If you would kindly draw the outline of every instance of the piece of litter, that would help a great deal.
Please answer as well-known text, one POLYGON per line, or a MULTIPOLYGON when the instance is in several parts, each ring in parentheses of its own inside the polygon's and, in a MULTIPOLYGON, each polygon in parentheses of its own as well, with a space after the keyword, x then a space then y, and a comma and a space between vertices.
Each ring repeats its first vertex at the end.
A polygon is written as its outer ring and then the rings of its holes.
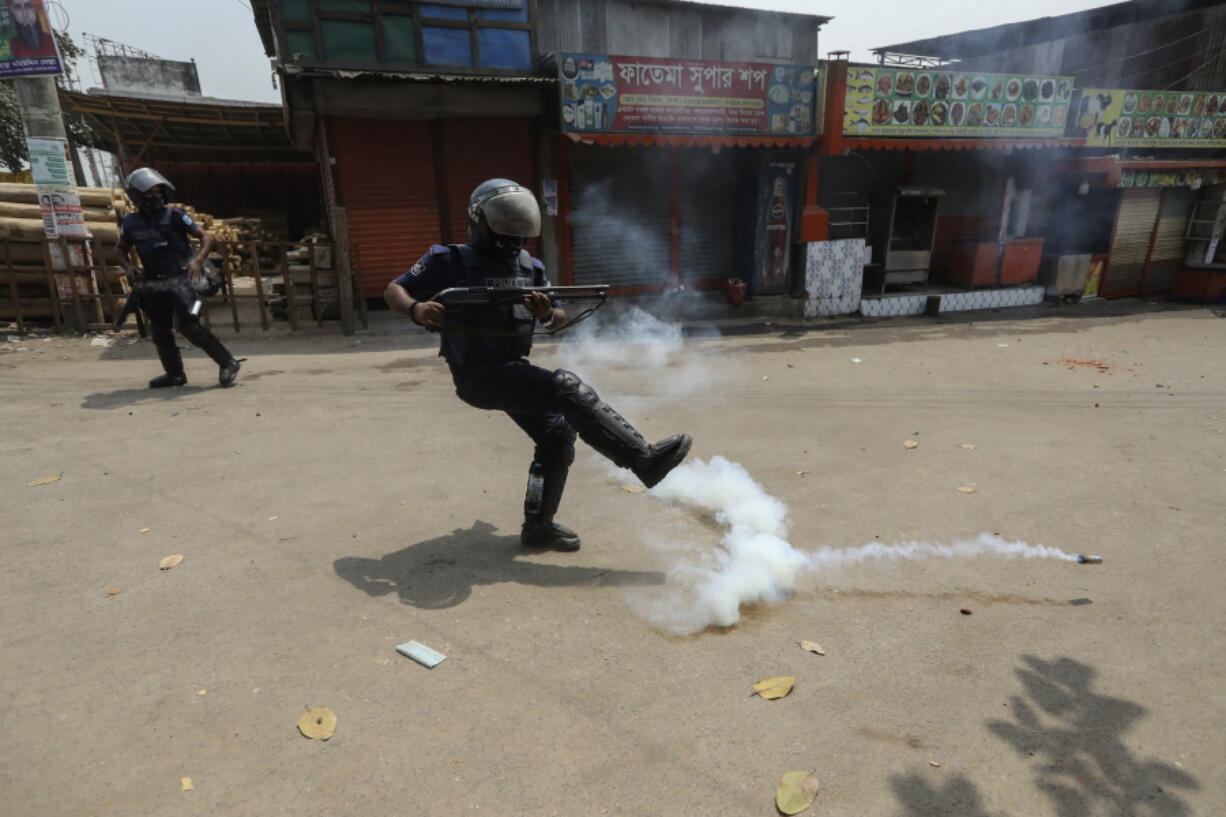
POLYGON ((446 656, 417 641, 409 641, 396 646, 396 651, 401 654, 414 660, 428 668, 433 668, 442 662, 446 656))
POLYGON ((969 608, 961 608, 959 612, 963 615, 968 616, 972 615, 973 611, 969 608))
POLYGON ((785 815, 794 815, 806 810, 812 804, 820 789, 820 784, 814 774, 806 771, 790 771, 782 775, 777 786, 776 797, 776 805, 779 812, 785 815))
POLYGON ((327 740, 334 735, 337 724, 337 717, 331 710, 325 707, 317 707, 306 710, 299 718, 297 725, 300 732, 306 737, 317 740, 327 740))
POLYGON ((903 443, 903 447, 907 449, 913 449, 918 448, 919 444, 917 441, 912 440, 908 440, 903 443))
POLYGON ((122 589, 117 587, 107 589, 106 594, 108 596, 114 596, 120 594, 122 591, 122 589))
POLYGON ((785 697, 792 691, 796 678, 792 676, 780 676, 759 681, 754 684, 754 694, 758 695, 765 699, 773 700, 785 697))
POLYGON ((969 450, 974 450, 978 448, 977 444, 964 443, 960 445, 961 448, 969 450))
POLYGON ((762 380, 764 381, 768 381, 770 377, 766 376, 762 376, 762 380))
POLYGON ((184 555, 180 554, 165 556, 159 563, 159 569, 164 570, 162 571, 168 570, 180 564, 184 559, 184 555))
POLYGON ((999 348, 1008 348, 1009 344, 1003 343, 999 343, 997 344, 999 348))
POLYGON ((268 517, 268 521, 274 521, 278 519, 279 517, 275 515, 273 516, 268 517))
POLYGON ((933 767, 940 767, 941 763, 937 761, 929 761, 929 765, 933 767))
POLYGON ((857 358, 853 358, 852 357, 851 362, 856 363, 861 363, 863 359, 857 358))
POLYGON ((643 485, 628 484, 624 484, 621 486, 624 491, 631 493, 643 493, 646 489, 643 485))
POLYGON ((1103 557, 1094 555, 1077 555, 1077 561, 1082 564, 1103 564, 1103 557))
POLYGON ((59 481, 62 477, 62 473, 54 476, 38 479, 28 483, 26 487, 35 487, 59 481))
POLYGON ((976 493, 976 488, 969 486, 959 486, 957 490, 964 493, 969 494, 976 493))
POLYGON ((207 689, 199 689, 196 694, 199 696, 202 696, 207 695, 207 689))
POLYGON ((824 656, 825 652, 821 645, 810 641, 802 641, 798 643, 802 649, 824 656))
POLYGON ((194 786, 191 777, 181 777, 181 791, 187 791, 194 790, 194 786))
POLYGON ((806 470, 796 471, 797 476, 802 477, 806 476, 806 475, 810 472, 806 470))
POLYGON ((145 533, 149 532, 152 528, 146 527, 139 530, 140 533, 145 533))
POLYGON ((99 337, 95 337, 91 339, 90 346, 93 347, 97 347, 108 348, 112 342, 105 338, 99 337))

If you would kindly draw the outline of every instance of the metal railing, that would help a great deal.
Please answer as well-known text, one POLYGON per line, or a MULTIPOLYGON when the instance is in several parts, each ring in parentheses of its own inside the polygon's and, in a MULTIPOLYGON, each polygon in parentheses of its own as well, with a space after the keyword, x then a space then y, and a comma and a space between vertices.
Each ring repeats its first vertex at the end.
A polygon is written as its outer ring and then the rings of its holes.
MULTIPOLYGON (((345 310, 355 310, 363 328, 367 325, 366 305, 356 270, 349 281, 353 297, 342 299, 340 260, 332 242, 216 241, 209 257, 222 274, 223 286, 217 294, 202 299, 201 319, 207 324, 224 320, 237 333, 257 322, 264 332, 283 322, 294 332, 311 323, 321 327, 330 321, 346 322, 345 310)), ((0 321, 14 321, 21 332, 32 324, 88 332, 110 328, 131 287, 114 260, 114 248, 104 247, 98 239, 62 238, 52 239, 0 238, 0 321)))

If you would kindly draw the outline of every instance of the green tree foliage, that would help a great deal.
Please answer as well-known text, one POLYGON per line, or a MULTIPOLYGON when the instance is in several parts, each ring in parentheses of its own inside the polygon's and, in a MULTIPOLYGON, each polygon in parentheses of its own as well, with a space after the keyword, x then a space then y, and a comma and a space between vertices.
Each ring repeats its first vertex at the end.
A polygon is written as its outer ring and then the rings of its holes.
MULTIPOLYGON (((13 81, 0 81, 0 164, 15 173, 23 169, 28 158, 25 133, 13 81)), ((66 33, 55 31, 65 74, 56 78, 60 87, 70 87, 76 68, 76 60, 85 53, 66 33)), ((94 135, 79 114, 66 112, 64 116, 65 126, 72 140, 79 146, 94 145, 94 135)))

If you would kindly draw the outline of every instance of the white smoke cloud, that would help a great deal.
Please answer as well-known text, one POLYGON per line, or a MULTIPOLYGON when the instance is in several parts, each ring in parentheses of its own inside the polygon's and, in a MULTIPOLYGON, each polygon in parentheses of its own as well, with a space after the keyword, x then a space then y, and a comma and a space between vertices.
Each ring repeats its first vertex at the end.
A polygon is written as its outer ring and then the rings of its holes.
POLYGON ((892 545, 873 543, 850 549, 823 548, 814 552, 799 551, 788 542, 787 505, 766 493, 742 466, 717 455, 708 462, 697 458, 678 467, 650 493, 657 499, 709 513, 727 530, 717 549, 695 543, 666 543, 657 546, 669 563, 669 580, 661 589, 636 591, 629 596, 632 608, 656 628, 681 635, 692 634, 712 626, 727 627, 739 622, 741 606, 755 602, 780 603, 788 599, 802 575, 862 562, 981 556, 1054 559, 1077 562, 1077 556, 1049 547, 1009 541, 985 532, 974 539, 945 545, 913 542, 892 545))

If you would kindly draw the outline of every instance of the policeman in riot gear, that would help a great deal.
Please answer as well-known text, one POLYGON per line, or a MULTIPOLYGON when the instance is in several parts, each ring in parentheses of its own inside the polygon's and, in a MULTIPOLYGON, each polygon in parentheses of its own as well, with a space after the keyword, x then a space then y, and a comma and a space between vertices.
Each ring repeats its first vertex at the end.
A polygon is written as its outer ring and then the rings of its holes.
POLYGON ((212 245, 211 237, 184 211, 167 206, 166 197, 175 187, 155 169, 141 168, 130 173, 123 186, 138 210, 123 217, 117 247, 122 270, 134 281, 132 295, 149 318, 152 337, 165 373, 149 382, 151 388, 183 386, 187 381, 182 359, 173 331, 175 324, 185 337, 208 354, 219 366, 219 382, 223 387, 233 385, 241 365, 210 330, 201 324, 197 316, 198 301, 191 282, 202 275, 204 262, 212 245), (143 269, 138 272, 128 260, 128 249, 136 248, 143 269), (188 237, 200 239, 200 249, 193 253, 188 237))
POLYGON ((521 541, 524 547, 577 551, 581 540, 573 530, 554 522, 574 454, 576 436, 619 466, 630 469, 648 488, 657 484, 688 455, 692 442, 689 435, 676 435, 651 444, 574 373, 564 370, 551 371, 528 363, 535 323, 550 331, 567 323, 560 303, 537 291, 517 303, 450 310, 430 298, 447 288, 460 286, 511 287, 549 287, 543 264, 524 249, 525 241, 540 234, 541 215, 533 192, 505 178, 483 181, 471 194, 468 210, 470 244, 433 247, 411 268, 388 285, 384 296, 389 306, 421 326, 441 332, 440 354, 449 364, 458 397, 475 408, 505 411, 536 443, 525 502, 521 541))

